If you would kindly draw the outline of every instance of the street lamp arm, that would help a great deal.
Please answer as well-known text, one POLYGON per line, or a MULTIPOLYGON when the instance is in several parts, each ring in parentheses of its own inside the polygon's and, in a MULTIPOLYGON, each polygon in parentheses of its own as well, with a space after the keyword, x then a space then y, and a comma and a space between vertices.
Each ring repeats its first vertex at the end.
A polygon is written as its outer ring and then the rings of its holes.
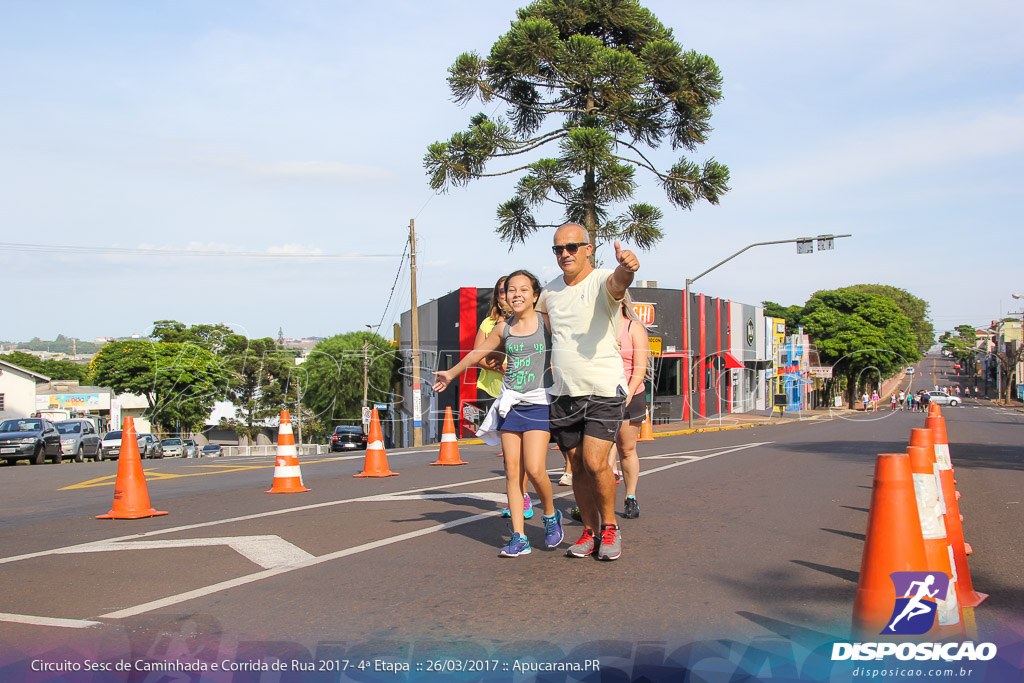
POLYGON ((817 238, 809 237, 805 237, 781 240, 758 242, 750 244, 694 277, 688 280, 691 284, 697 280, 733 259, 750 249, 756 247, 778 244, 793 243, 804 241, 808 241, 822 237, 839 238, 853 236, 850 234, 838 235, 818 236, 817 238))

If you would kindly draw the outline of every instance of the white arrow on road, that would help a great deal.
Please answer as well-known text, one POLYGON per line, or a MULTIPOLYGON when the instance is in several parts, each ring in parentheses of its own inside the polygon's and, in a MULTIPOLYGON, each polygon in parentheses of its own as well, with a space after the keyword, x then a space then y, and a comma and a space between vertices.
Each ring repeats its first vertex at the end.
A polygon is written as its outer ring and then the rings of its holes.
POLYGON ((285 567, 310 559, 314 556, 275 535, 223 537, 146 541, 118 542, 104 542, 70 547, 56 550, 54 554, 79 554, 83 553, 199 547, 226 545, 251 561, 265 569, 285 567))

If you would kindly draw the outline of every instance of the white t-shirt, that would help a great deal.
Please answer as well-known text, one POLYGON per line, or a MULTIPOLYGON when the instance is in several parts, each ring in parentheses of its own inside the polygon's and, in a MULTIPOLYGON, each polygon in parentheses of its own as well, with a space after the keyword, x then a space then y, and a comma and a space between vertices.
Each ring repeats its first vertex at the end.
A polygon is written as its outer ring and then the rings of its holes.
POLYGON ((592 395, 606 397, 625 395, 627 384, 617 342, 619 300, 615 300, 605 286, 613 271, 606 269, 595 269, 580 284, 568 286, 561 275, 548 283, 542 291, 536 309, 549 315, 552 340, 552 362, 554 383, 550 393, 556 396, 568 395, 578 397, 592 395))

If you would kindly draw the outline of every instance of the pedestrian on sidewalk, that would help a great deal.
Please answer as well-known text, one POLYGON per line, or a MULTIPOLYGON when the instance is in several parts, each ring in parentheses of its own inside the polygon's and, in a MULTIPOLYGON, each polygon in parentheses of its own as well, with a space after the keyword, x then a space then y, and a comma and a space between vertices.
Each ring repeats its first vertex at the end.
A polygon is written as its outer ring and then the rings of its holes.
POLYGON ((872 407, 871 412, 877 412, 880 399, 877 389, 872 391, 871 400, 871 405, 872 407))
POLYGON ((891 412, 895 412, 897 408, 896 409, 898 398, 897 392, 893 392, 890 398, 891 408, 891 412))

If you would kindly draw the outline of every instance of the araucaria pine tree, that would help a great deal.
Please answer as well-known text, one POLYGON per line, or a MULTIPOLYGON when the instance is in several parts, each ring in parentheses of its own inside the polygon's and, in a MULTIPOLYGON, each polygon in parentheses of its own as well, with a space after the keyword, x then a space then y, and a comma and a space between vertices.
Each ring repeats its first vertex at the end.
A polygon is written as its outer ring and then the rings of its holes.
POLYGON ((644 168, 661 184, 673 206, 688 209, 702 199, 716 205, 728 189, 729 169, 712 158, 700 164, 683 157, 668 169, 659 169, 645 154, 667 142, 692 153, 710 134, 711 107, 720 101, 722 78, 712 58, 683 48, 651 12, 633 0, 540 0, 520 10, 509 31, 496 41, 487 59, 472 51, 459 56, 449 70, 448 82, 456 102, 465 106, 476 97, 485 105, 496 101, 506 107, 507 118, 492 118, 482 113, 472 117, 468 129, 430 146, 423 162, 435 191, 466 185, 473 179, 522 172, 514 197, 497 208, 498 234, 512 247, 543 227, 555 227, 558 223, 538 224, 533 212, 548 201, 564 207, 563 219, 584 225, 595 247, 611 239, 622 239, 647 250, 662 238, 662 211, 650 204, 632 203, 618 217, 610 218, 611 205, 630 201, 637 186, 636 171, 644 168), (490 160, 506 161, 514 167, 487 173, 490 160), (536 151, 551 155, 529 162, 529 154, 536 151))

